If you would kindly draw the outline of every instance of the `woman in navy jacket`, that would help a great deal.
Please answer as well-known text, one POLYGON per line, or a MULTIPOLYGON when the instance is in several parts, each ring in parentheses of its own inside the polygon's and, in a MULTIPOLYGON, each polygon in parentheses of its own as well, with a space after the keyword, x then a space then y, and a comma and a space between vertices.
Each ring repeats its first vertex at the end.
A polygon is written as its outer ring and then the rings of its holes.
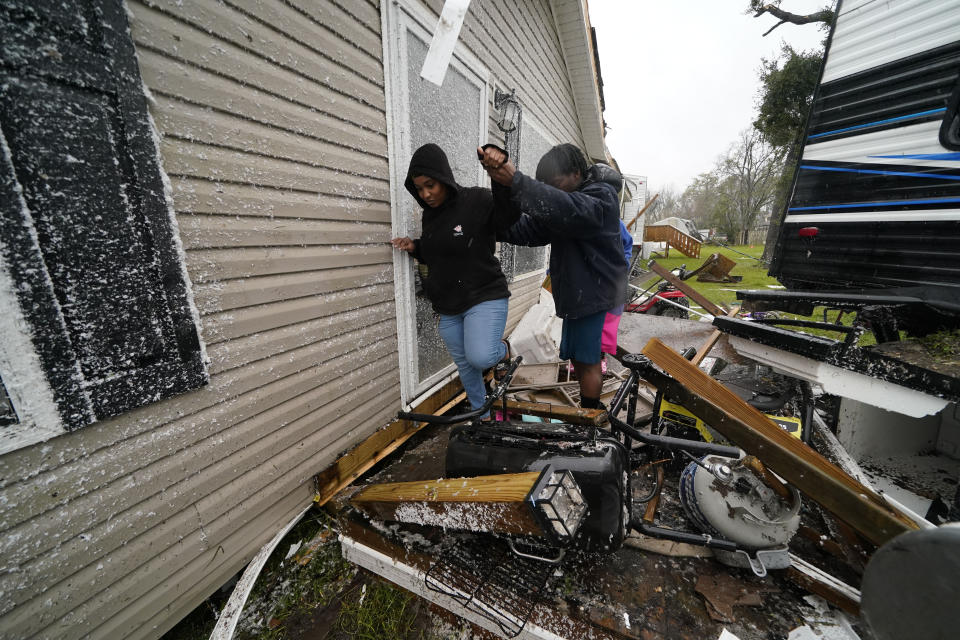
POLYGON ((520 215, 504 207, 495 207, 491 190, 479 187, 463 187, 457 184, 444 151, 432 142, 417 149, 410 162, 405 187, 423 209, 421 237, 415 240, 408 237, 393 238, 393 247, 409 252, 417 261, 424 292, 439 317, 439 333, 456 366, 473 409, 481 407, 487 394, 482 372, 510 355, 503 337, 510 293, 496 253, 497 233, 505 231, 520 215))

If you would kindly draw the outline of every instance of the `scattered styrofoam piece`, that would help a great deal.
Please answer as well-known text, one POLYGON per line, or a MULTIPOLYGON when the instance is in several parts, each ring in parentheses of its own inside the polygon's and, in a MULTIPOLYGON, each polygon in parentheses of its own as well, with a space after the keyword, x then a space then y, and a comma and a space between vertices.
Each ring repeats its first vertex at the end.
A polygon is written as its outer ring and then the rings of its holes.
POLYGON ((827 601, 819 596, 809 595, 803 599, 811 606, 812 611, 803 615, 807 624, 790 631, 787 640, 860 640, 858 634, 854 631, 847 615, 841 611, 831 608, 827 601))

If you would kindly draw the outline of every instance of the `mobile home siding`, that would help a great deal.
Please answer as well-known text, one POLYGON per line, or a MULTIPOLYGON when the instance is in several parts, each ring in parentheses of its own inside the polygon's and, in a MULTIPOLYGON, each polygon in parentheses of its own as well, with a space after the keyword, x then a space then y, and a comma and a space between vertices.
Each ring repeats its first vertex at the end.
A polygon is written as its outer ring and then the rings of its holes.
POLYGON ((5 503, 0 518, 5 571, 0 578, 0 628, 4 637, 157 637, 237 571, 284 523, 310 503, 313 476, 341 452, 390 420, 399 402, 395 313, 391 265, 386 132, 378 6, 357 1, 342 9, 333 3, 182 3, 172 2, 127 2, 141 74, 151 96, 150 112, 159 130, 162 165, 168 176, 209 360, 210 384, 203 389, 148 406, 0 458, 5 503))
MULTIPOLYGON (((131 29, 160 144, 209 360, 210 384, 201 388, 0 457, 0 558, 0 636, 157 638, 244 565, 282 525, 310 503, 313 475, 333 462, 336 456, 390 420, 400 403, 392 258, 386 243, 391 231, 380 8, 376 1, 192 2, 128 0, 131 29)), ((460 38, 489 68, 499 87, 516 88, 526 110, 548 126, 558 140, 584 144, 550 5, 546 0, 473 2, 460 38)), ((514 282, 508 330, 536 300, 542 273, 514 282)), ((492 119, 490 138, 503 140, 492 119)), ((443 2, 431 0, 429 7, 438 14, 443 2)))

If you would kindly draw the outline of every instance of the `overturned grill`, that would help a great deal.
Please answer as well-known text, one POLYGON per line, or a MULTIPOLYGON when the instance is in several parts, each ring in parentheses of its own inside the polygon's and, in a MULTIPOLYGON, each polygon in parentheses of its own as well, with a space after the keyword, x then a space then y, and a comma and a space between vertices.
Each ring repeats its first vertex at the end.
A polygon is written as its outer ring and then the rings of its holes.
POLYGON ((537 603, 542 601, 545 588, 554 566, 544 562, 517 556, 511 552, 504 539, 466 535, 454 537, 425 575, 425 583, 429 589, 450 597, 466 608, 492 621, 509 637, 519 635, 537 603))

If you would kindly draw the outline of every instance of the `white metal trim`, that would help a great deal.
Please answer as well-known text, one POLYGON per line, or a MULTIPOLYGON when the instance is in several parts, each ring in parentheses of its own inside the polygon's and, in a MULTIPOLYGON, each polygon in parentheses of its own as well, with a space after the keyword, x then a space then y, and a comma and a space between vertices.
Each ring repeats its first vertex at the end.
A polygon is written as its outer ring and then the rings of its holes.
POLYGON ((791 376, 817 383, 822 386, 825 392, 849 398, 887 410, 917 418, 938 413, 949 401, 919 391, 822 362, 780 349, 739 337, 730 335, 728 340, 737 352, 791 376))
POLYGON ((844 213, 798 214, 790 214, 785 217, 785 223, 809 223, 822 225, 845 222, 870 222, 875 221, 898 222, 915 222, 960 220, 960 209, 951 209, 947 210, 925 210, 886 212, 873 211, 844 213))
POLYGON ((4 301, 4 310, 0 315, 0 376, 19 420, 17 424, 7 425, 0 440, 0 455, 43 441, 66 432, 57 408, 53 393, 31 339, 28 322, 24 316, 17 300, 15 285, 0 251, 0 301, 4 301))
POLYGON ((960 168, 960 161, 940 159, 922 159, 903 157, 902 156, 925 154, 945 154, 950 152, 939 143, 939 131, 941 124, 939 120, 905 126, 883 131, 877 131, 806 145, 803 152, 803 161, 835 161, 882 165, 886 164, 907 165, 926 167, 960 168))

